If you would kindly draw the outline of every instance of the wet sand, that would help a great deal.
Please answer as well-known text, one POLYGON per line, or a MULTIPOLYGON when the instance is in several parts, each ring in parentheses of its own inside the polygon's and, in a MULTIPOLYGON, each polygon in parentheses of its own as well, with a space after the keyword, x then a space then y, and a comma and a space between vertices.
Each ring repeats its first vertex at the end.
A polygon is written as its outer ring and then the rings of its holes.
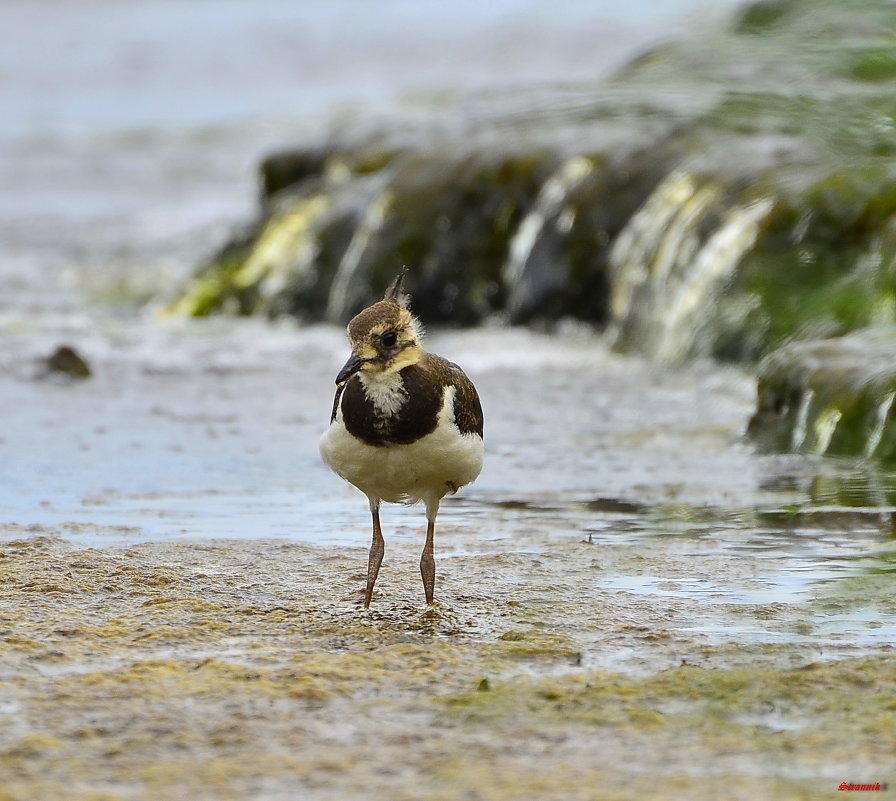
POLYGON ((94 367, 94 378, 76 383, 32 379, 40 339, 7 330, 3 379, 4 447, 14 458, 0 507, 0 799, 381 799, 834 798, 841 781, 892 782, 895 608, 890 589, 892 510, 826 503, 825 486, 839 487, 855 467, 823 461, 760 458, 740 441, 753 390, 748 376, 714 367, 667 374, 609 353, 596 337, 576 330, 554 337, 507 329, 434 335, 431 346, 467 366, 484 399, 488 454, 481 480, 444 504, 437 530, 437 607, 426 609, 417 565, 424 527, 420 508, 387 507, 383 515, 387 553, 370 612, 361 607, 370 523, 363 498, 327 473, 316 457, 316 439, 329 414, 333 373, 345 356, 342 331, 217 320, 200 324, 120 323, 65 329, 94 367))
MULTIPOLYGON (((414 548, 393 547, 371 612, 360 609, 364 553, 360 547, 342 551, 279 541, 149 544, 96 550, 30 534, 3 545, 0 557, 3 578, 0 773, 2 799, 440 798, 524 799, 663 798, 825 798, 851 778, 886 781, 893 748, 894 663, 888 646, 866 656, 825 663, 812 645, 710 643, 682 630, 683 604, 589 591, 588 577, 600 570, 596 547, 575 541, 554 542, 536 558, 514 553, 440 559, 440 603, 432 610, 421 605, 414 548), (640 653, 638 671, 597 669, 603 651, 640 653)), ((798 635, 805 624, 785 606, 776 604, 734 610, 798 635)))

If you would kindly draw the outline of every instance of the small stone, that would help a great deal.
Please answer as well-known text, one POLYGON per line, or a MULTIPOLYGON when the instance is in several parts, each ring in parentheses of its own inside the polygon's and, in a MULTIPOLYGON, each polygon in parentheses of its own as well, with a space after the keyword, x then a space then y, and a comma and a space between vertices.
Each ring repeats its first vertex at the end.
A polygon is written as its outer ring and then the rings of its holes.
POLYGON ((91 377, 91 370, 85 359, 71 346, 61 345, 51 355, 41 360, 43 368, 40 378, 56 374, 62 374, 74 379, 85 379, 91 377))

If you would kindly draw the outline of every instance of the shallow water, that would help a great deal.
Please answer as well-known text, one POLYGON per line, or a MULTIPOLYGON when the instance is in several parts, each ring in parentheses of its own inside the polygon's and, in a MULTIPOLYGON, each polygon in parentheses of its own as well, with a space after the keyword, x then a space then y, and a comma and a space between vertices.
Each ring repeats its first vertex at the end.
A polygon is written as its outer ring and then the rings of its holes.
MULTIPOLYGON (((488 583, 516 582, 517 573, 503 578, 499 565, 509 554, 538 566, 558 547, 581 549, 583 562, 565 578, 561 563, 546 569, 559 599, 580 595, 583 604, 648 600, 646 610, 666 606, 677 633, 715 644, 736 642, 804 644, 823 649, 868 648, 887 641, 896 624, 896 611, 878 597, 892 564, 894 478, 855 463, 757 455, 741 438, 753 401, 753 381, 744 372, 707 363, 664 373, 637 359, 613 355, 598 335, 574 328, 551 336, 513 328, 434 333, 428 347, 463 364, 479 388, 486 415, 486 466, 478 481, 444 503, 437 526, 437 550, 442 560, 495 562, 488 583), (865 602, 833 613, 824 600, 858 579, 876 587, 865 602), (764 608, 779 610, 766 619, 755 615, 764 608), (579 571, 593 560, 597 573, 579 571)), ((338 329, 236 320, 158 322, 133 318, 81 327, 74 321, 56 334, 76 341, 94 368, 94 378, 79 382, 33 378, 43 342, 53 341, 49 326, 22 335, 8 319, 0 411, 6 421, 0 521, 5 539, 47 532, 93 547, 186 539, 283 540, 328 548, 351 549, 361 567, 369 540, 369 518, 364 497, 329 473, 319 460, 316 441, 329 417, 335 372, 345 359, 344 333, 338 329)), ((420 507, 387 506, 382 515, 389 547, 413 551, 420 547, 424 519, 420 507)), ((599 664, 635 663, 645 655, 628 642, 616 652, 603 649, 599 664)))

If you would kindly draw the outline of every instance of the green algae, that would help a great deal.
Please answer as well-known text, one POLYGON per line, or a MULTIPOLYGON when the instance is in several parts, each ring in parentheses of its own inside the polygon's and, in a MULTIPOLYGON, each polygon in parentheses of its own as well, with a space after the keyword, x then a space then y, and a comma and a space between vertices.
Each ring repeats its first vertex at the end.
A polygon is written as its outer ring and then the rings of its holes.
POLYGON ((533 659, 546 660, 558 660, 574 664, 581 662, 581 651, 575 641, 565 635, 538 630, 522 631, 514 629, 503 633, 497 638, 501 645, 494 650, 496 658, 502 659, 510 658, 525 660, 533 659))
POLYGON ((758 749, 813 750, 813 759, 843 759, 847 754, 862 755, 882 765, 896 744, 896 734, 890 722, 896 705, 896 657, 884 656, 827 663, 813 663, 789 670, 763 668, 705 669, 687 665, 641 679, 603 671, 581 672, 575 675, 546 678, 517 677, 501 682, 491 681, 488 693, 472 690, 442 699, 451 713, 469 721, 522 730, 561 726, 571 721, 592 727, 614 730, 614 736, 644 735, 661 728, 667 736, 695 736, 701 742, 758 749))
POLYGON ((798 0, 760 0, 748 4, 740 11, 733 28, 740 33, 756 34, 764 32, 769 28, 786 20, 787 16, 795 10, 798 0))
POLYGON ((894 51, 895 41, 888 47, 863 49, 858 52, 851 54, 846 71, 848 75, 859 80, 870 82, 890 81, 896 78, 896 55, 894 51))
POLYGON ((204 316, 217 311, 228 311, 243 314, 250 313, 276 294, 290 277, 284 273, 284 253, 288 253, 300 262, 315 255, 314 233, 331 204, 329 198, 323 194, 313 194, 296 200, 274 213, 261 225, 253 229, 251 246, 244 240, 227 245, 215 260, 214 265, 201 279, 197 277, 192 280, 178 299, 165 310, 165 314, 193 316, 204 316))

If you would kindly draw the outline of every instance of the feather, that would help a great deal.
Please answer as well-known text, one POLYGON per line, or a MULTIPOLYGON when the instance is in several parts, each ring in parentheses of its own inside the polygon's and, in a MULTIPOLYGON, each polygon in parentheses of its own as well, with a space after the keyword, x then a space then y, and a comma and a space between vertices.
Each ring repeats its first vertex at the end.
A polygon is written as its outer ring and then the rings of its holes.
POLYGON ((387 289, 384 295, 384 300, 395 300, 401 308, 409 309, 411 301, 411 297, 407 291, 405 291, 402 285, 404 277, 407 271, 405 270, 399 274, 392 282, 387 289))

